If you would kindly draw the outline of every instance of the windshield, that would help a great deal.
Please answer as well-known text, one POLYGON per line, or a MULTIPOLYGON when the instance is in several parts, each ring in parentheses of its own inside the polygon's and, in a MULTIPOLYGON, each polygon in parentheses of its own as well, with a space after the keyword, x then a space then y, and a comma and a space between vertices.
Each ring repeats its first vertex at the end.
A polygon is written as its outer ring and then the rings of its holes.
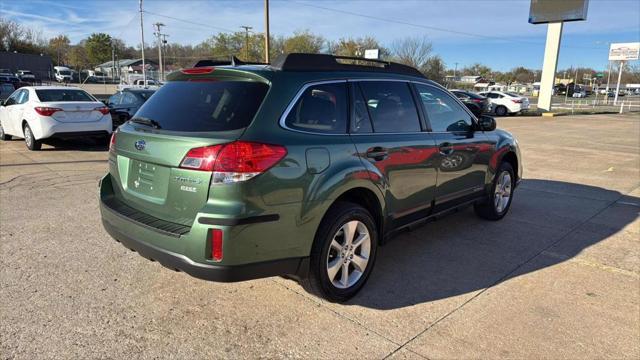
POLYGON ((97 101, 87 93, 85 91, 73 89, 48 89, 44 90, 36 90, 36 93, 41 102, 74 102, 78 101, 91 102, 97 101))
POLYGON ((62 75, 70 75, 70 71, 64 70, 58 72, 62 75))
POLYGON ((162 130, 190 132, 228 131, 247 127, 254 117, 268 90, 268 85, 263 83, 243 81, 213 81, 199 82, 177 81, 168 83, 158 90, 136 113, 136 117, 146 118, 155 121, 162 130))

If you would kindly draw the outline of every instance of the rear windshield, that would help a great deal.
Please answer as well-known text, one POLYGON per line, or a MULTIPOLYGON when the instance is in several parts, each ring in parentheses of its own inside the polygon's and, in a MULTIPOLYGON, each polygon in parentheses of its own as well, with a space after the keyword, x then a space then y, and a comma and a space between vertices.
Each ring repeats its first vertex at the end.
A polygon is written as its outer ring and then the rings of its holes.
POLYGON ((135 116, 154 120, 162 130, 189 132, 228 131, 243 128, 249 125, 262 102, 268 90, 268 85, 262 83, 242 81, 206 81, 202 82, 177 81, 164 84, 139 110, 135 116))
POLYGON ((70 71, 64 70, 58 72, 62 75, 70 75, 70 71))
POLYGON ((41 102, 51 102, 84 101, 88 101, 90 102, 97 101, 84 91, 69 89, 70 90, 62 89, 44 89, 42 90, 36 90, 36 93, 41 102))
POLYGON ((521 96, 517 94, 512 92, 507 92, 504 94, 506 94, 512 97, 519 97, 521 96))

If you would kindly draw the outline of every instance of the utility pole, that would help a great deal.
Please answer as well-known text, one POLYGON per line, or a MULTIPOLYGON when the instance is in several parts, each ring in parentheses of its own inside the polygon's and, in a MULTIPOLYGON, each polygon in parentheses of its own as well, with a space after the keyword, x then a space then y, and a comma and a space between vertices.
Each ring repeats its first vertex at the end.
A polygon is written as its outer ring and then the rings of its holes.
POLYGON ((165 39, 170 35, 166 34, 161 34, 162 38, 161 45, 162 43, 162 50, 165 55, 162 60, 163 60, 163 64, 162 62, 163 68, 163 74, 162 72, 163 79, 164 81, 164 69, 166 69, 166 62, 167 52, 165 46, 167 44, 167 40, 165 39))
POLYGON ((156 32, 154 32, 154 36, 155 34, 157 38, 158 53, 159 59, 160 75, 159 80, 163 82, 164 76, 164 69, 162 59, 162 48, 161 35, 162 37, 161 28, 166 25, 162 23, 158 22, 153 24, 156 28, 156 32))
POLYGON ((143 0, 139 0, 140 23, 141 27, 141 42, 142 40, 141 47, 142 62, 143 82, 143 86, 146 86, 147 82, 146 77, 146 69, 145 56, 144 49, 145 45, 144 40, 144 36, 143 15, 143 0))
POLYGON ((112 37, 111 41, 112 53, 112 75, 112 83, 115 83, 115 45, 112 37))
POLYGON ((456 78, 457 70, 458 62, 453 63, 455 64, 454 72, 453 76, 454 74, 454 81, 457 81, 455 80, 456 78))
POLYGON ((269 64, 270 62, 270 36, 269 15, 269 0, 265 0, 264 4, 265 10, 265 63, 269 64))
POLYGON ((249 59, 249 31, 253 28, 249 26, 239 26, 244 29, 245 29, 245 57, 244 61, 248 61, 249 59))

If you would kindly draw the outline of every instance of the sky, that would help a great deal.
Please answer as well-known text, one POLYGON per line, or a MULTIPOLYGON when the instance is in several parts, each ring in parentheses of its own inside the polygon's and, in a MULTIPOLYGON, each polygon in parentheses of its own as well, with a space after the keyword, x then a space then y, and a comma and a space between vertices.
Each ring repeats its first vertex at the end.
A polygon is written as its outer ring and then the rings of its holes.
MULTIPOLYGON (((460 68, 478 62, 503 71, 519 66, 537 69, 542 67, 547 26, 528 24, 530 0, 314 0, 270 0, 271 35, 291 35, 296 31, 309 30, 330 40, 337 40, 344 37, 375 36, 385 47, 391 47, 395 39, 426 36, 433 43, 433 53, 442 57, 448 68, 460 68)), ((47 38, 66 33, 74 44, 94 32, 105 32, 134 46, 140 44, 140 23, 137 0, 0 0, 0 15, 40 31, 47 38)), ((153 41, 153 23, 162 22, 169 41, 194 45, 219 32, 240 31, 242 25, 252 26, 256 32, 264 32, 263 0, 219 0, 201 1, 179 0, 144 0, 144 28, 146 45, 153 41)), ((604 69, 608 66, 608 49, 611 42, 640 42, 640 0, 590 0, 587 21, 564 23, 558 69, 581 66, 604 69)))

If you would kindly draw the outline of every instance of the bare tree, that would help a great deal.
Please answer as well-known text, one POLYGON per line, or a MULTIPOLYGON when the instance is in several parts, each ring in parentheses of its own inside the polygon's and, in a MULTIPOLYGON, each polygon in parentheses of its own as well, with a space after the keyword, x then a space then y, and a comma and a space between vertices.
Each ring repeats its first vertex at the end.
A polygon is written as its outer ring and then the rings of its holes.
POLYGON ((432 45, 426 36, 421 37, 410 37, 394 41, 392 45, 393 56, 397 62, 411 66, 420 69, 424 68, 431 56, 432 49, 432 45))

